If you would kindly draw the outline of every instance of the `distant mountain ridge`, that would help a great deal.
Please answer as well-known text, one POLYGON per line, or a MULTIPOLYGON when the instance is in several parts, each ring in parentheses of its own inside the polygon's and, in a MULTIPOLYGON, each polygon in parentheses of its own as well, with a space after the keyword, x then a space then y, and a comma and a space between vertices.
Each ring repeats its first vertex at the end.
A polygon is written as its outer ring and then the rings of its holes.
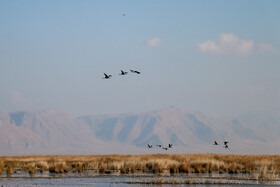
POLYGON ((175 107, 171 107, 164 109, 142 113, 99 115, 83 116, 76 118, 63 112, 55 110, 25 111, 6 113, 0 113, 0 155, 46 154, 136 154, 159 153, 215 153, 238 154, 279 154, 280 152, 274 147, 279 146, 280 134, 279 126, 276 125, 280 123, 280 112, 276 111, 265 112, 257 115, 250 114, 250 116, 238 116, 231 119, 221 120, 210 118, 201 113, 185 112, 175 107), (215 140, 222 144, 222 141, 228 140, 230 149, 226 150, 221 145, 217 146, 212 145, 215 140), (155 145, 159 145, 167 146, 170 142, 175 147, 166 151, 156 147, 155 145), (147 144, 154 144, 153 149, 147 149, 147 144), (261 116, 262 121, 258 120, 261 116))

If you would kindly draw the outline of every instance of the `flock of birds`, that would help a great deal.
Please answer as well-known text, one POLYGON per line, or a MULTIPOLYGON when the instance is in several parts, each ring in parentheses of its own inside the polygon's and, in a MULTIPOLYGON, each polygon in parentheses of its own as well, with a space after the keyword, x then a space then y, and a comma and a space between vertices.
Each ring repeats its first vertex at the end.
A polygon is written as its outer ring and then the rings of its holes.
MULTIPOLYGON (((102 79, 109 79, 113 76, 105 73, 104 74, 104 78, 102 79)), ((122 70, 121 69, 121 73, 118 75, 125 75, 129 72, 126 72, 122 70)), ((133 73, 140 74, 140 72, 136 70, 129 70, 133 73)), ((126 12, 123 12, 122 15, 123 16, 125 17, 127 15, 126 12)))
MULTIPOLYGON (((159 144, 157 145, 156 146, 165 150, 167 150, 171 148, 172 148, 173 144, 170 144, 169 142, 168 146, 164 147, 164 146, 159 144)), ((147 143, 148 148, 152 148, 153 146, 154 145, 148 144, 147 143)))
MULTIPOLYGON (((160 145, 156 145, 156 146, 165 150, 167 150, 174 147, 171 147, 174 145, 169 143, 168 146, 164 147, 163 146, 159 144, 160 145)), ((224 143, 224 146, 222 146, 226 149, 229 149, 228 144, 230 142, 227 141, 222 142, 224 143)), ((148 147, 146 148, 151 148, 154 146, 151 144, 147 144, 148 147)), ((213 145, 219 145, 217 141, 216 142, 215 140, 213 145)))
MULTIPOLYGON (((225 149, 229 149, 228 144, 230 142, 227 141, 222 142, 224 143, 224 147, 225 149)), ((219 145, 216 140, 215 142, 214 140, 214 144, 212 145, 219 145)))
MULTIPOLYGON (((104 74, 105 77, 102 79, 109 79, 113 76, 111 75, 109 75, 105 73, 104 74)), ((122 70, 121 69, 121 73, 118 75, 125 75, 129 72, 126 72, 122 70)), ((140 72, 136 70, 129 70, 133 73, 140 74, 140 72)))

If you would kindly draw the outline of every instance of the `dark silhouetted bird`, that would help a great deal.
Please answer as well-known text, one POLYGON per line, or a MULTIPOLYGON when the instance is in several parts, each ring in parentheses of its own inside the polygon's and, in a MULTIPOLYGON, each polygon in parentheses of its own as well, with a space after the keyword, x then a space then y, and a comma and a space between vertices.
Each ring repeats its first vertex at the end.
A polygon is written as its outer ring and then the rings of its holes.
POLYGON ((118 75, 126 75, 128 73, 121 70, 121 74, 118 75))
POLYGON ((155 146, 161 147, 163 145, 157 145, 155 146))
POLYGON ((164 147, 161 149, 168 150, 167 146, 166 148, 164 147))
POLYGON ((214 145, 220 145, 215 141, 214 141, 214 145))
POLYGON ((148 148, 152 148, 152 145, 147 144, 148 146, 148 148))
POLYGON ((173 144, 170 144, 169 142, 168 148, 172 148, 173 144))
POLYGON ((140 72, 135 70, 129 70, 133 73, 140 74, 140 72))
POLYGON ((228 141, 224 141, 224 142, 225 147, 228 143, 228 141))
POLYGON ((104 75, 105 77, 102 79, 108 79, 113 76, 111 75, 107 75, 105 72, 104 75))
POLYGON ((226 148, 224 149, 228 149, 228 145, 223 146, 226 148))

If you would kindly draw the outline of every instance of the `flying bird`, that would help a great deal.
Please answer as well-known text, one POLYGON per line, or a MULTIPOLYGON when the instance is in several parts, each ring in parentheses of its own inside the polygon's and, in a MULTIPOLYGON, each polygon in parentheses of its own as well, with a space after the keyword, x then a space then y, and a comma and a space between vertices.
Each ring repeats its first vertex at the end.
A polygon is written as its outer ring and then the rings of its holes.
POLYGON ((157 145, 155 146, 161 147, 163 145, 157 145))
POLYGON ((148 148, 152 148, 152 145, 147 144, 148 146, 148 148))
POLYGON ((172 148, 173 144, 170 144, 169 142, 168 148, 172 148))
POLYGON ((122 70, 121 69, 121 74, 118 75, 126 75, 128 73, 126 72, 122 70))
POLYGON ((140 74, 140 72, 135 70, 129 70, 133 73, 140 74))
POLYGON ((224 145, 227 146, 228 142, 229 141, 224 141, 224 145))
POLYGON ((168 148, 166 147, 164 147, 161 149, 168 150, 168 148))
POLYGON ((111 79, 109 78, 113 75, 107 75, 105 72, 104 75, 105 77, 102 79, 111 79))
POLYGON ((213 145, 219 145, 215 140, 213 145))
POLYGON ((228 146, 228 145, 223 146, 226 148, 224 149, 229 149, 228 146))

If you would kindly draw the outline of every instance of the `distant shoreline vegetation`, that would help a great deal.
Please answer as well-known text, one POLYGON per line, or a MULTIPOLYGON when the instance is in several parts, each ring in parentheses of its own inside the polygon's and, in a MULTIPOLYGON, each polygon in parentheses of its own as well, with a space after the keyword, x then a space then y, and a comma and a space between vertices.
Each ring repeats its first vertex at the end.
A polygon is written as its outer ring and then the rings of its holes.
POLYGON ((39 155, 17 156, 0 156, 0 173, 5 174, 10 177, 15 173, 29 173, 31 177, 37 173, 55 173, 59 174, 66 173, 85 173, 89 171, 98 175, 101 174, 160 174, 164 174, 168 175, 177 174, 212 174, 213 177, 222 174, 246 174, 247 178, 245 179, 256 180, 279 180, 280 164, 280 155, 233 155, 211 154, 152 154, 148 155, 39 155))

